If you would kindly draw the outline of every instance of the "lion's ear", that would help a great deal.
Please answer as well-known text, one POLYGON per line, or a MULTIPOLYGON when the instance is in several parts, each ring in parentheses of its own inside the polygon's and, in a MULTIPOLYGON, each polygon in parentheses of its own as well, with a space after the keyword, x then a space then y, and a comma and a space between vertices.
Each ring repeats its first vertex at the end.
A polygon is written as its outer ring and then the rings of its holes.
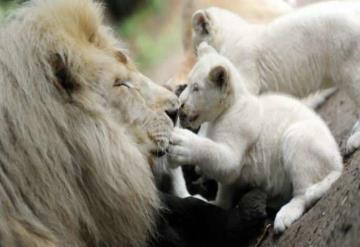
POLYGON ((192 22, 193 30, 198 34, 204 35, 208 35, 210 32, 210 27, 209 18, 205 11, 203 10, 197 10, 199 11, 195 12, 192 18, 192 22))
POLYGON ((70 94, 78 88, 78 84, 77 83, 71 74, 71 73, 65 61, 65 58, 63 57, 59 54, 55 54, 51 59, 51 64, 54 72, 55 78, 56 76, 55 86, 64 90, 69 94, 70 94))
POLYGON ((116 54, 116 59, 121 63, 126 65, 126 63, 127 65, 129 60, 126 54, 122 51, 117 51, 116 54))
POLYGON ((224 66, 220 65, 211 69, 209 76, 209 80, 213 83, 218 87, 222 88, 224 86, 228 83, 229 77, 228 72, 224 66))

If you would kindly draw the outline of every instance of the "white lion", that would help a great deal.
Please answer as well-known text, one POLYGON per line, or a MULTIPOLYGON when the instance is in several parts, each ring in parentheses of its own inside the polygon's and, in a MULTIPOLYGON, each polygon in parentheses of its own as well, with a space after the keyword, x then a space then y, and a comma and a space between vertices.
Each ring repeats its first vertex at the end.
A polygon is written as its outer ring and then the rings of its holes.
MULTIPOLYGON (((18 10, 1 26, 0 39, 0 165, 0 246, 48 247, 67 246, 126 246, 137 247, 148 246, 152 237, 158 234, 157 227, 162 205, 147 161, 124 122, 114 117, 117 110, 125 112, 124 108, 133 109, 131 105, 121 104, 122 108, 112 108, 117 101, 118 85, 128 81, 139 87, 139 91, 149 90, 149 81, 126 58, 108 27, 102 24, 102 8, 90 0, 33 0, 18 10)), ((155 141, 162 149, 166 149, 166 135, 170 136, 171 123, 162 112, 156 124, 167 126, 162 133, 146 127, 155 137, 155 141)), ((145 99, 153 108, 161 100, 164 108, 178 101, 156 96, 159 89, 143 95, 145 99)))
MULTIPOLYGON (((321 88, 327 87, 334 84, 346 92, 356 104, 360 108, 360 88, 359 65, 360 43, 359 39, 360 31, 360 3, 352 2, 329 2, 325 3, 314 4, 279 18, 267 25, 254 25, 248 23, 238 16, 226 10, 214 8, 199 11, 193 15, 194 44, 195 48, 201 41, 207 41, 217 50, 232 61, 247 81, 247 86, 251 92, 258 94, 269 91, 278 91, 291 94, 295 96, 302 97, 321 88)), ((347 142, 346 149, 347 153, 352 153, 360 144, 360 124, 354 126, 352 135, 347 142)))
POLYGON ((271 94, 260 96, 256 96, 250 93, 246 86, 245 80, 230 61, 217 53, 214 49, 206 44, 202 44, 199 49, 199 60, 193 69, 189 77, 189 84, 179 98, 182 104, 180 116, 181 122, 186 127, 196 128, 208 121, 206 137, 202 137, 184 129, 175 129, 170 140, 169 154, 172 162, 179 165, 189 164, 198 165, 206 175, 215 179, 220 183, 220 189, 216 201, 218 205, 227 208, 231 207, 236 196, 236 190, 254 186, 264 189, 272 199, 273 207, 284 205, 277 214, 275 220, 274 228, 276 232, 282 232, 301 216, 304 212, 308 208, 325 193, 341 174, 343 166, 341 156, 336 141, 324 122, 317 114, 295 99, 285 96, 271 94))

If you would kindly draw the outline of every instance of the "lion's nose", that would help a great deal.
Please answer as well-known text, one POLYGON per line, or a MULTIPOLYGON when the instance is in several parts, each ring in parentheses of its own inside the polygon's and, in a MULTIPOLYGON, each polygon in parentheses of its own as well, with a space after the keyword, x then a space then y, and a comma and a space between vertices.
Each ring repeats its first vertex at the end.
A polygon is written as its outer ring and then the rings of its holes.
POLYGON ((178 111, 177 109, 175 110, 166 110, 165 112, 172 121, 174 125, 175 124, 178 116, 178 111))
POLYGON ((151 153, 154 155, 154 156, 159 158, 164 156, 166 153, 166 151, 162 150, 158 150, 151 153))

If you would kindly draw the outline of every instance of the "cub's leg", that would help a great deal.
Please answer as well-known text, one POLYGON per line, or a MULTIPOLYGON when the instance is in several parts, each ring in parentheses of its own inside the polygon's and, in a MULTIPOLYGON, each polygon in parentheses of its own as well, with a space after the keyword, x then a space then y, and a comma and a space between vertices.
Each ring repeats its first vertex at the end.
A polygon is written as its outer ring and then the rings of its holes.
POLYGON ((218 183, 219 186, 218 191, 216 197, 215 203, 214 204, 222 208, 226 209, 230 209, 233 205, 232 206, 234 199, 234 195, 236 191, 234 185, 226 185, 218 183))
POLYGON ((336 143, 329 130, 320 121, 307 121, 295 125, 288 130, 284 137, 282 150, 284 159, 284 168, 292 183, 293 189, 293 197, 290 202, 284 205, 277 214, 274 223, 274 229, 276 233, 281 233, 295 221, 302 216, 302 214, 328 191, 330 187, 338 178, 341 174, 343 165, 341 157, 336 143))
POLYGON ((207 201, 202 195, 198 194, 192 195, 189 193, 187 188, 185 179, 184 174, 181 167, 178 167, 174 169, 170 169, 170 171, 169 172, 172 179, 173 189, 173 194, 181 198, 186 198, 191 196, 204 201, 207 202, 207 201))
POLYGON ((185 179, 181 167, 176 167, 178 168, 170 169, 169 168, 169 172, 172 179, 173 189, 173 194, 181 198, 185 198, 191 196, 187 189, 185 179))

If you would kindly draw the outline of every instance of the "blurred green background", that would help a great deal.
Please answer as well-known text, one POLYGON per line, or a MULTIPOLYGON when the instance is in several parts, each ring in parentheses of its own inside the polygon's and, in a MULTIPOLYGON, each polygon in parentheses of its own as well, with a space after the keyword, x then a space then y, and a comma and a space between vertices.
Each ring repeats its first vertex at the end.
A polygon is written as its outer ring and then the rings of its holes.
MULTIPOLYGON (((107 20, 118 33, 121 38, 125 41, 132 57, 138 65, 139 69, 143 71, 153 79, 161 83, 173 75, 177 66, 181 56, 181 8, 182 0, 101 0, 107 8, 107 20)), ((0 0, 0 21, 4 19, 17 5, 21 4, 25 0, 0 0)))

